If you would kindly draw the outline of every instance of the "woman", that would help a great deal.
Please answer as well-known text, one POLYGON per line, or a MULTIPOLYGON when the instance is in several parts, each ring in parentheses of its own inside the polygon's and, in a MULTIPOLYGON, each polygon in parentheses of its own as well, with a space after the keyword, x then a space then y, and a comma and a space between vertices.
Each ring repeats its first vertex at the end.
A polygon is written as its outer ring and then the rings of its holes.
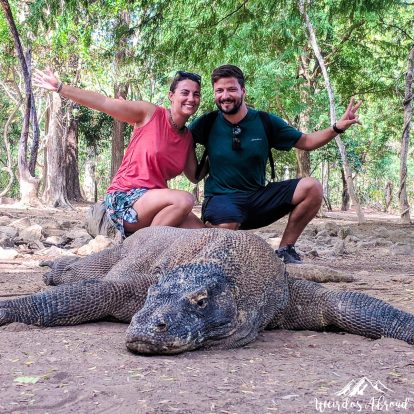
POLYGON ((193 73, 178 71, 171 84, 168 96, 171 104, 170 110, 144 101, 128 101, 120 99, 112 99, 98 93, 85 90, 62 83, 48 68, 45 72, 37 70, 34 76, 34 85, 56 92, 79 104, 105 113, 118 120, 132 124, 134 127, 131 139, 120 166, 109 187, 105 199, 108 215, 124 237, 143 227, 161 225, 188 228, 201 228, 206 226, 192 212, 194 197, 186 191, 168 189, 167 181, 184 172, 191 182, 195 182, 196 158, 191 134, 185 125, 187 121, 198 109, 200 102, 201 77, 193 73))

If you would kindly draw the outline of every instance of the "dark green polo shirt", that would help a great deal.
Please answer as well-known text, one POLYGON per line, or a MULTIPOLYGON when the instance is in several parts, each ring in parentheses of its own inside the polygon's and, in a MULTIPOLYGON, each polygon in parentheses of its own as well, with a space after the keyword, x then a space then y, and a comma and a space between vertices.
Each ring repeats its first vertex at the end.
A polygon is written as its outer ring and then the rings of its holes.
MULTIPOLYGON (((205 195, 207 196, 245 191, 253 191, 265 185, 265 170, 268 157, 268 140, 266 136, 264 127, 257 110, 249 108, 246 116, 238 124, 242 130, 239 136, 241 143, 241 150, 232 150, 233 129, 234 125, 229 122, 224 118, 223 113, 219 112, 213 125, 208 139, 207 146, 210 166, 209 173, 205 186, 205 195)), ((296 143, 303 133, 289 125, 282 119, 269 113, 275 134, 272 138, 271 146, 279 150, 290 150, 296 143)), ((200 119, 199 117, 189 125, 195 142, 203 145, 201 131, 196 129, 200 119)))

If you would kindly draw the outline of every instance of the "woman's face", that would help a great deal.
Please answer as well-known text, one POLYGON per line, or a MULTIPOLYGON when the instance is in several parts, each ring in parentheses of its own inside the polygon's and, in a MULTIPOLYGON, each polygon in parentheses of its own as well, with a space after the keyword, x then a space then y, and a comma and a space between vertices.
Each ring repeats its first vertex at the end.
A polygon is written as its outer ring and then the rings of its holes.
POLYGON ((198 110, 200 103, 201 96, 200 89, 200 85, 196 82, 189 79, 185 79, 178 82, 176 88, 173 92, 169 91, 169 97, 171 104, 171 109, 175 114, 184 116, 188 118, 192 115, 198 110))

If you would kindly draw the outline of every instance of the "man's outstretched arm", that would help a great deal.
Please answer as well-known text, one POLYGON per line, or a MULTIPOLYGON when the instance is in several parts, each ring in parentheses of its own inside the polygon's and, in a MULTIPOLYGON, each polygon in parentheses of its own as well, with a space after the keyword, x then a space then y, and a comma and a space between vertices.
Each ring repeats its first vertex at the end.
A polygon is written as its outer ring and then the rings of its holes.
MULTIPOLYGON (((303 134, 297 142, 295 146, 296 148, 309 151, 317 149, 325 145, 331 141, 338 133, 331 127, 311 133, 307 134, 303 134)), ((339 120, 335 124, 337 129, 344 131, 356 123, 360 124, 358 115, 357 114, 358 109, 362 103, 362 100, 355 105, 354 98, 351 98, 350 102, 345 112, 339 120)))

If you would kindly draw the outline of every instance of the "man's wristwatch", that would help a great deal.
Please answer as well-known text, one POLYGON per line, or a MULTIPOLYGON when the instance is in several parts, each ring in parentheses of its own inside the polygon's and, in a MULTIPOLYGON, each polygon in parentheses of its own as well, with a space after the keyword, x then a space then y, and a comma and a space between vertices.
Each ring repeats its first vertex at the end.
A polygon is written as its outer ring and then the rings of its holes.
POLYGON ((338 128, 336 125, 336 121, 332 126, 333 130, 338 134, 344 133, 346 130, 338 128))

